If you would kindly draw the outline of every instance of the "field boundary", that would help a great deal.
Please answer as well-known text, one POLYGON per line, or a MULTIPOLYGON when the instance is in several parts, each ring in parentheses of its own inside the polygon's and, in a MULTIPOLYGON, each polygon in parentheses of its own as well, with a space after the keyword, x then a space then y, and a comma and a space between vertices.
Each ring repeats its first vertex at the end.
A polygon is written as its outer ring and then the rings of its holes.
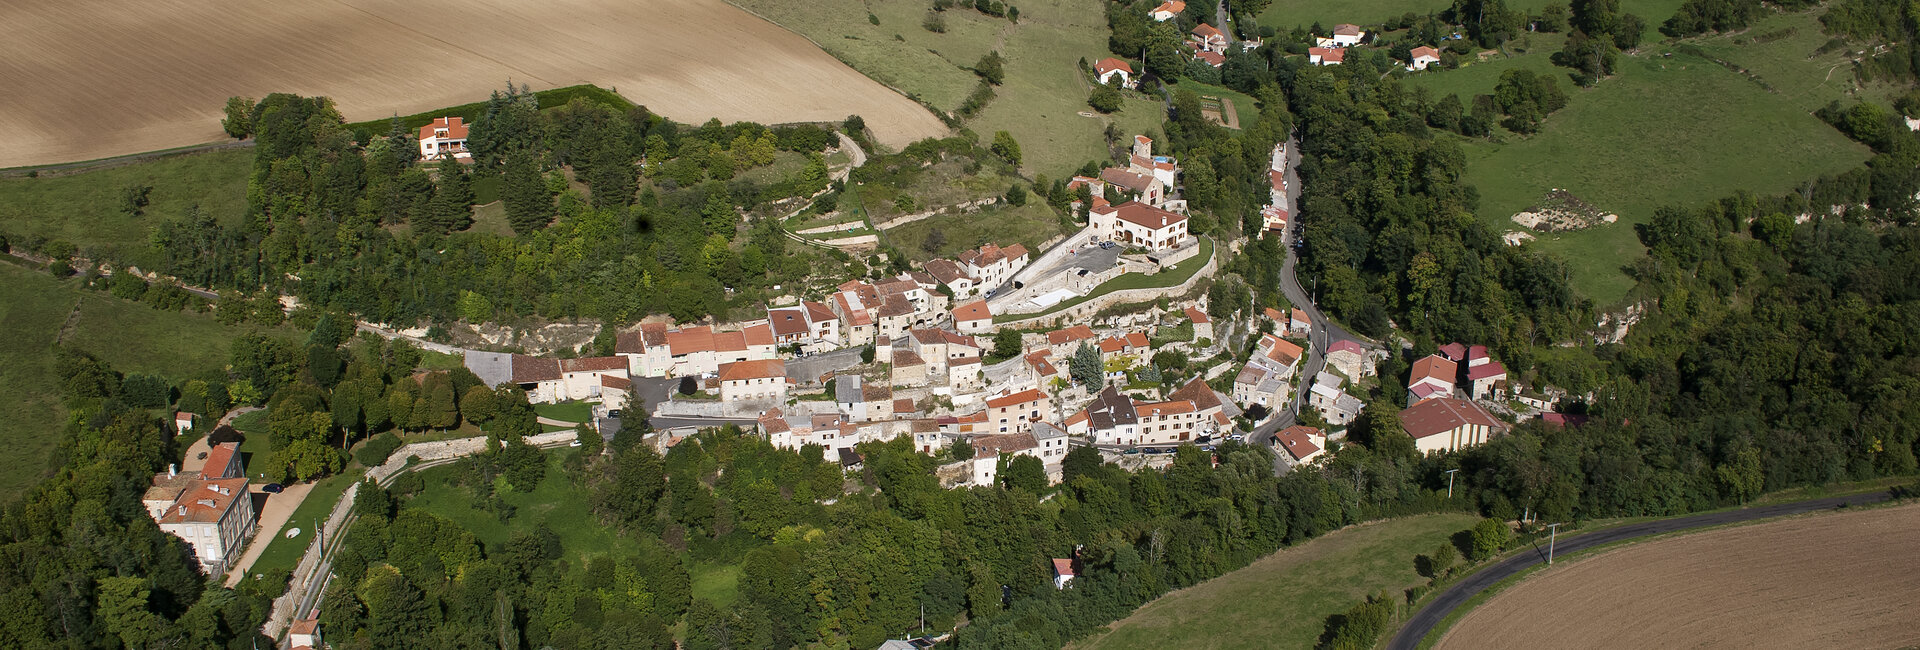
POLYGON ((192 155, 216 151, 249 148, 254 147, 254 140, 249 138, 236 141, 222 141, 80 161, 6 168, 0 169, 0 177, 42 177, 61 176, 137 164, 172 157, 192 155))

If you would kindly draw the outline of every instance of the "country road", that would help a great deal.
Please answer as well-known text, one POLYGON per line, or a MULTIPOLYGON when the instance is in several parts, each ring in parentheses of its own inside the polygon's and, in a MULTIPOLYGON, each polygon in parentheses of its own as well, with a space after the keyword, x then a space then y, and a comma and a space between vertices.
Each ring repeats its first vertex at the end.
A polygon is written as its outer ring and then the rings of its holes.
MULTIPOLYGON (((1572 536, 1566 541, 1555 544, 1556 555, 1648 536, 1788 515, 1799 514, 1845 506, 1884 502, 1892 497, 1885 491, 1760 506, 1618 526, 1572 536)), ((1410 618, 1386 646, 1389 650, 1415 650, 1440 622, 1476 595, 1499 582, 1544 562, 1546 558, 1547 548, 1536 543, 1531 552, 1522 553, 1475 573, 1447 590, 1410 618)))

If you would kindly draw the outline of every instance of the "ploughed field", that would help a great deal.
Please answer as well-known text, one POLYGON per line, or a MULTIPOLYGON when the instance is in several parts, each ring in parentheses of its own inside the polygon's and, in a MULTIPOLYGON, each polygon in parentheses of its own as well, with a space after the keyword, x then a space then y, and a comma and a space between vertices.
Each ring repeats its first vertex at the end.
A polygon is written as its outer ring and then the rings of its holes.
POLYGON ((17 0, 0 6, 0 133, 0 168, 84 160, 222 140, 220 121, 226 98, 282 91, 333 97, 349 122, 410 114, 478 100, 510 80, 540 89, 588 83, 615 89, 629 99, 676 120, 698 123, 711 118, 765 122, 834 121, 859 113, 882 142, 896 147, 946 130, 926 109, 835 60, 805 39, 719 0, 548 0, 540 2, 481 2, 474 0, 348 0, 332 2, 288 2, 277 0, 17 0))
POLYGON ((1914 553, 1916 532, 1920 532, 1920 504, 1800 517, 1722 529, 1631 545, 1555 566, 1501 592, 1464 616, 1440 641, 1439 648, 1631 648, 1680 647, 1777 648, 1903 647, 1920 641, 1920 554, 1914 553))

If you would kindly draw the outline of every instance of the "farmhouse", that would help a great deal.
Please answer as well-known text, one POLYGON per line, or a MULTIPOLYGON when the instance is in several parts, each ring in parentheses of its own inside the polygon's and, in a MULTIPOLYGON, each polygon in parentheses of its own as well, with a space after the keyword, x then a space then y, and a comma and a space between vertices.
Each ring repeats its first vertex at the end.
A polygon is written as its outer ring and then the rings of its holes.
POLYGON ((1173 19, 1186 10, 1186 2, 1179 0, 1168 0, 1152 10, 1149 15, 1156 21, 1163 22, 1173 19))
POLYGON ((1133 245, 1156 251, 1178 248, 1188 240, 1186 216, 1164 210, 1136 201, 1130 201, 1117 206, 1113 206, 1096 211, 1090 211, 1090 222, 1096 236, 1126 245, 1133 245))
POLYGON ((1199 51, 1218 53, 1224 53, 1228 45, 1228 40, 1225 34, 1218 29, 1206 23, 1201 23, 1190 31, 1189 40, 1189 45, 1199 51))
POLYGON ((1308 49, 1309 63, 1316 66, 1339 65, 1344 61, 1346 50, 1341 48, 1313 47, 1308 49))
POLYGON ((1336 46, 1345 47, 1359 44, 1365 37, 1366 33, 1359 26, 1351 24, 1339 24, 1333 27, 1332 41, 1336 46))
POLYGON ((1406 69, 1410 71, 1416 71, 1425 70, 1428 66, 1440 62, 1439 51, 1435 48, 1428 46, 1412 48, 1409 55, 1410 62, 1406 69))
POLYGON ((467 151, 468 129, 462 117, 441 117, 420 128, 418 140, 420 157, 425 160, 438 160, 447 156, 451 156, 457 159, 469 159, 472 155, 467 151))
POLYGON ((1484 443, 1493 436, 1506 430, 1506 426, 1482 408, 1470 401, 1446 397, 1439 397, 1422 401, 1402 411, 1400 417, 1402 427, 1415 441, 1417 449, 1423 453, 1454 450, 1484 443))
POLYGON ((1129 63, 1121 59, 1109 57, 1101 59, 1094 64, 1094 69, 1096 76, 1101 84, 1113 84, 1113 79, 1118 78, 1121 86, 1129 88, 1133 87, 1133 78, 1134 72, 1129 63))

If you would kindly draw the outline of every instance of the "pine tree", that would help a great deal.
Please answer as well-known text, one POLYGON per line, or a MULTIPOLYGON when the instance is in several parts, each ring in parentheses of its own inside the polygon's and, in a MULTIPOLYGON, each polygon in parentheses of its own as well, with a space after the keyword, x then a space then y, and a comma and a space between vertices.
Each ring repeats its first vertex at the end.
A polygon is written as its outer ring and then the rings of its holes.
POLYGON ((450 378, 442 372, 427 376, 424 388, 423 400, 425 413, 422 419, 427 427, 439 429, 449 429, 459 425, 460 415, 450 378))
POLYGON ((507 155, 503 194, 504 206, 509 223, 517 233, 526 234, 546 227, 553 217, 553 196, 549 192, 533 157, 528 153, 518 152, 507 155))

